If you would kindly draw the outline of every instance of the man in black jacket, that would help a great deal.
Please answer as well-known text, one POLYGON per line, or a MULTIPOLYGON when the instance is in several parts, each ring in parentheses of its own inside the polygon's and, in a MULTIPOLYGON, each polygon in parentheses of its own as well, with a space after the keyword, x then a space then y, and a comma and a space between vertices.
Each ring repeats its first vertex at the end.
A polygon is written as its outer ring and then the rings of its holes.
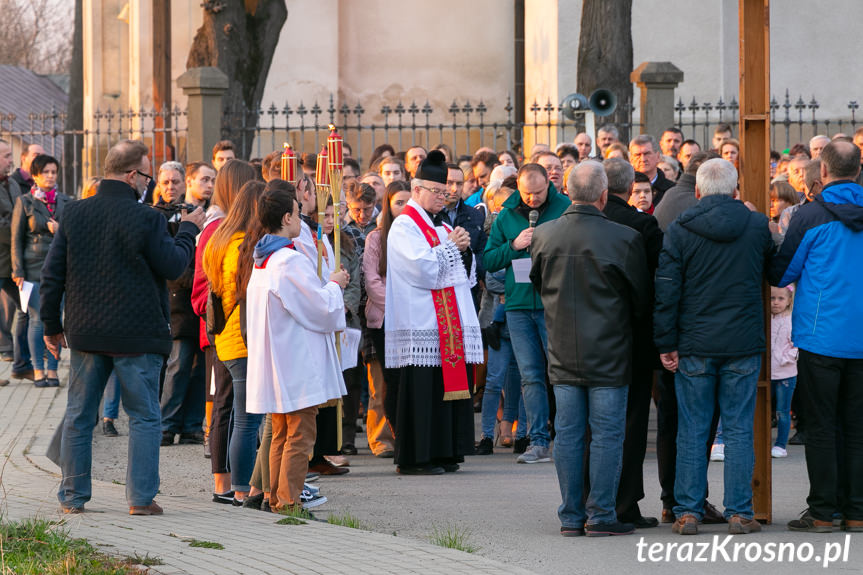
POLYGON ((472 284, 471 288, 475 303, 478 307, 480 292, 479 282, 485 277, 485 270, 482 257, 487 241, 487 235, 484 230, 484 212, 479 209, 467 206, 461 199, 461 195, 464 183, 464 172, 455 164, 447 164, 447 195, 444 209, 441 213, 447 217, 451 226, 464 228, 470 234, 470 249, 463 252, 462 256, 469 279, 472 284), (471 273, 473 265, 475 265, 474 274, 471 273))
POLYGON ((162 509, 153 500, 159 488, 159 446, 160 440, 159 375, 164 356, 169 354, 172 346, 168 296, 164 280, 179 278, 194 256, 195 238, 205 218, 201 209, 185 214, 174 239, 167 233, 165 218, 157 211, 140 203, 151 178, 147 147, 140 141, 124 140, 110 149, 105 160, 105 177, 96 196, 69 204, 43 267, 40 294, 44 336, 48 350, 58 357, 61 345, 71 349, 70 380, 60 448, 61 482, 58 497, 64 513, 80 513, 91 496, 92 430, 98 419, 98 407, 109 375, 114 371, 120 384, 124 407, 130 417, 130 430, 126 493, 132 515, 162 514, 162 509), (61 304, 65 295, 65 326, 61 318, 61 304))
POLYGON ((753 517, 751 481, 754 463, 753 422, 758 374, 765 345, 762 289, 765 265, 774 247, 765 215, 751 211, 735 198, 738 173, 730 162, 716 158, 703 163, 696 176, 696 195, 701 201, 671 224, 666 233, 655 284, 654 339, 664 367, 676 373, 675 380, 678 408, 677 461, 674 494, 676 501, 674 531, 681 534, 695 534, 704 513, 707 476, 705 449, 717 398, 725 443, 725 515, 732 535, 760 531, 760 525, 753 517))
POLYGON ((678 216, 690 208, 697 204, 698 200, 695 196, 695 180, 698 169, 705 161, 711 157, 708 152, 699 152, 693 155, 676 184, 665 192, 662 203, 656 206, 653 214, 660 228, 664 232, 678 216))
MULTIPOLYGON (((658 355, 652 341, 652 323, 650 313, 633 324, 632 373, 626 408, 626 428, 616 510, 619 520, 634 524, 638 529, 658 526, 657 518, 642 516, 638 503, 644 497, 643 464, 646 451, 649 415, 653 383, 653 371, 658 365, 658 355)), ((635 175, 633 167, 623 158, 611 158, 603 162, 608 181, 608 201, 603 211, 609 220, 631 228, 639 232, 644 240, 645 251, 644 256, 649 276, 653 278, 658 262, 663 236, 653 216, 639 211, 628 203, 635 175)), ((649 302, 653 300, 653 281, 648 284, 646 296, 649 302)))
POLYGON ((581 535, 596 536, 628 534, 634 530, 634 524, 618 522, 615 506, 626 424, 620 414, 626 410, 627 394, 632 374, 633 319, 649 313, 650 291, 644 242, 637 231, 610 221, 601 211, 608 201, 607 178, 601 163, 589 160, 575 166, 570 175, 567 188, 573 203, 561 217, 536 228, 531 245, 532 266, 529 278, 541 295, 548 332, 548 375, 554 390, 557 408, 555 422, 555 463, 563 502, 558 512, 563 536, 581 535), (583 499, 585 430, 589 424, 591 435, 589 463, 590 490, 586 505, 583 499))
MULTIPOLYGON (((19 300, 18 291, 11 277, 11 222, 14 205, 21 192, 17 181, 11 178, 8 173, 13 164, 11 144, 0 138, 0 287, 3 291, 0 314, 0 352, 4 361, 9 361, 13 359, 13 350, 18 341, 19 337, 13 341, 12 331, 14 318, 19 307, 19 300)), ((0 387, 8 384, 8 380, 0 379, 0 387)), ((13 372, 19 367, 16 363, 13 367, 13 372)))
POLYGON ((629 145, 630 160, 634 169, 647 175, 650 179, 651 187, 654 192, 653 206, 658 206, 663 199, 665 192, 674 186, 674 182, 665 177, 662 171, 657 168, 660 158, 660 150, 654 138, 647 134, 642 134, 632 139, 629 145))

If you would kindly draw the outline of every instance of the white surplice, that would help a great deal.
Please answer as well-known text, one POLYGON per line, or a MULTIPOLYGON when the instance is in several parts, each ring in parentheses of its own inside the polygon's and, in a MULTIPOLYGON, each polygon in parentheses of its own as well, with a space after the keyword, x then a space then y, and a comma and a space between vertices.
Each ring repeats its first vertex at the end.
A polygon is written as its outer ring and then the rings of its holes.
MULTIPOLYGON (((296 248, 296 250, 306 255, 313 263, 316 271, 317 261, 317 247, 315 241, 316 230, 312 230, 305 222, 301 220, 301 232, 299 236, 293 240, 296 248)), ((335 261, 333 249, 326 235, 322 235, 322 240, 324 247, 324 257, 322 261, 323 278, 320 283, 326 283, 329 277, 335 270, 335 261)))
POLYGON ((315 264, 301 252, 284 247, 272 253, 264 268, 254 268, 248 283, 246 313, 248 346, 247 395, 246 410, 251 413, 289 413, 308 407, 318 405, 347 394, 335 345, 334 332, 345 330, 345 311, 341 287, 337 283, 328 281, 322 285, 316 273, 315 264))
POLYGON ((393 222, 387 240, 387 258, 385 328, 386 366, 394 368, 408 366, 441 366, 441 360, 438 324, 431 290, 453 287, 456 295, 463 338, 466 363, 480 364, 484 360, 481 333, 461 253, 453 242, 447 238, 449 230, 442 226, 435 227, 425 210, 411 198, 407 205, 412 206, 429 225, 435 228, 441 243, 433 249, 417 224, 406 214, 399 215, 393 222))

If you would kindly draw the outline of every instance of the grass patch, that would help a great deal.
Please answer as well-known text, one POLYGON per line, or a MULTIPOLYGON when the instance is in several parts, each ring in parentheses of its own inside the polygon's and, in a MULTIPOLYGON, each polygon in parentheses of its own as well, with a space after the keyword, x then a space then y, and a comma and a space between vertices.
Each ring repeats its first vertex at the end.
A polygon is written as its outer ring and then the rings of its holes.
POLYGON ((19 522, 0 522, 0 573, 20 575, 130 575, 143 573, 129 560, 123 560, 111 557, 100 552, 85 540, 72 538, 62 526, 62 522, 39 519, 31 519, 19 522))
POLYGON ((281 516, 282 515, 299 519, 312 520, 314 519, 313 515, 307 510, 299 506, 291 508, 286 506, 278 512, 281 516))
POLYGON ((160 557, 150 556, 148 552, 143 556, 135 552, 134 554, 126 557, 126 560, 130 563, 136 565, 151 566, 155 566, 164 565, 164 561, 160 557))
POLYGON ((307 521, 291 516, 287 516, 275 522, 280 525, 303 525, 307 524, 307 521))
POLYGON ((361 522, 358 517, 354 516, 347 512, 340 515, 335 515, 331 514, 327 519, 327 523, 355 529, 367 529, 361 522))
POLYGON ((432 544, 447 548, 454 549, 469 553, 474 553, 480 548, 468 542, 468 539, 472 533, 470 529, 452 525, 448 525, 443 527, 434 527, 430 537, 430 540, 432 544))
POLYGON ((217 542, 206 541, 194 539, 189 542, 189 546, 192 547, 205 548, 223 550, 224 546, 217 542))
POLYGON ((193 537, 178 535, 174 533, 169 533, 168 535, 179 539, 184 542, 188 543, 190 547, 205 548, 223 550, 224 546, 221 543, 195 539, 193 537))

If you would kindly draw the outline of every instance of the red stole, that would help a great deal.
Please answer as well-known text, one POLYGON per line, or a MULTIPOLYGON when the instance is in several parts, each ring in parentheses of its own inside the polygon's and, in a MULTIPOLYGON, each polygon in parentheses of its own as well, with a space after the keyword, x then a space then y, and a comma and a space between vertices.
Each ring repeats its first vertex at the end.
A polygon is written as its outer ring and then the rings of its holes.
MULTIPOLYGON (((454 287, 431 290, 438 326, 439 337, 445 401, 469 399, 470 395, 465 358, 463 336, 457 300, 454 287)), ((440 242, 436 229, 430 226, 418 211, 408 204, 401 213, 409 216, 418 226, 431 247, 439 246, 440 242)))

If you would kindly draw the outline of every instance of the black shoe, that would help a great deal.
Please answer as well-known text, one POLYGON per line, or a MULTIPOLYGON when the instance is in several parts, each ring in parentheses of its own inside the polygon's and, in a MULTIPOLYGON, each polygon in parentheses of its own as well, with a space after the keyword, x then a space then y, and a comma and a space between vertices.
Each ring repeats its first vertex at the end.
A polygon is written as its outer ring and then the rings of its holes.
POLYGON ((162 446, 170 446, 174 444, 175 433, 169 432, 162 432, 162 438, 160 444, 162 446))
POLYGON ((727 523, 727 521, 714 505, 705 500, 705 502, 701 524, 722 524, 727 523))
POLYGON ((351 455, 357 455, 358 452, 356 448, 353 444, 344 444, 341 450, 341 454, 346 456, 351 455))
POLYGON ((54 378, 46 377, 45 380, 47 384, 47 387, 59 387, 60 383, 58 378, 54 378))
POLYGON ((585 535, 589 537, 596 537, 622 535, 627 535, 633 533, 635 529, 634 525, 630 523, 623 523, 619 521, 614 522, 591 524, 586 524, 584 528, 585 535))
POLYGON ((458 471, 460 468, 459 464, 455 463, 443 463, 445 464, 441 464, 441 466, 447 474, 448 473, 452 473, 458 471))
POLYGON ((397 466, 397 473, 404 475, 440 475, 445 473, 445 468, 438 466, 427 465, 425 466, 397 466))
POLYGON ((264 494, 263 492, 253 496, 247 496, 243 502, 242 507, 251 509, 260 510, 264 500, 264 494))
POLYGON ((42 388, 51 387, 47 379, 48 378, 43 377, 34 381, 34 386, 38 388, 42 388))
POLYGON ((181 433, 178 443, 182 445, 187 444, 203 445, 204 441, 204 435, 203 431, 198 431, 194 432, 186 433, 181 433))
POLYGON ((585 529, 582 527, 573 527, 561 526, 560 532, 563 537, 577 537, 585 535, 585 529))
POLYGON ((530 438, 527 436, 521 438, 517 438, 514 442, 513 447, 513 454, 523 454, 526 450, 530 443, 530 438))
POLYGON ((791 437, 788 441, 788 445, 804 445, 805 439, 805 434, 802 432, 796 431, 794 436, 791 437))
POLYGON ((216 503, 225 504, 232 504, 234 499, 234 491, 227 491, 229 492, 218 494, 220 493, 213 493, 212 501, 216 503))
POLYGON ((394 451, 392 450, 385 450, 375 455, 377 456, 375 457, 382 458, 393 458, 394 456, 394 451))
POLYGON ((618 520, 624 523, 631 523, 638 529, 653 528, 659 526, 659 520, 654 517, 650 517, 640 516, 631 520, 628 518, 618 518, 618 520))
POLYGON ((475 455, 488 455, 493 454, 493 440, 488 437, 483 437, 475 449, 475 455))
POLYGON ((817 520, 814 516, 812 516, 808 508, 799 519, 791 520, 787 525, 788 529, 792 531, 822 533, 831 533, 834 527, 832 519, 828 521, 817 520))
POLYGON ((108 419, 103 421, 102 427, 103 435, 107 437, 116 437, 119 435, 117 430, 114 424, 113 420, 108 419))

